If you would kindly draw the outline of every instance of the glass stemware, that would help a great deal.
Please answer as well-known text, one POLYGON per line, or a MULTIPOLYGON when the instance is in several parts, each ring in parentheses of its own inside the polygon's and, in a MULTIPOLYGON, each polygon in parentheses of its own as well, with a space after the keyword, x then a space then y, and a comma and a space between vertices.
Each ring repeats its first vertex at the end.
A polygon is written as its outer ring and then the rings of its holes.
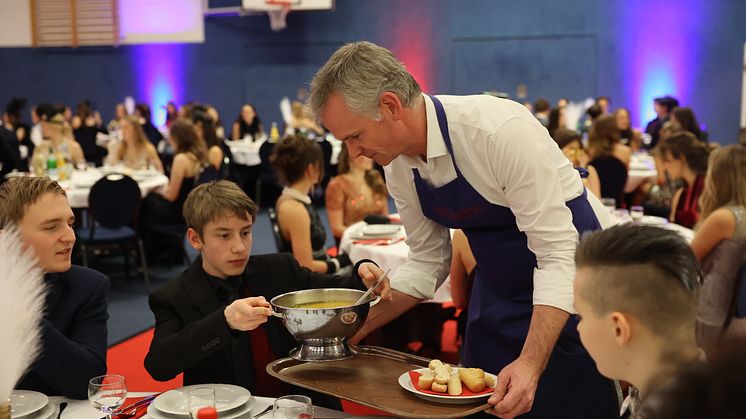
POLYGON ((123 405, 126 399, 127 393, 125 378, 120 375, 103 375, 90 379, 88 387, 88 399, 95 408, 105 414, 107 419, 111 419, 111 413, 123 405))

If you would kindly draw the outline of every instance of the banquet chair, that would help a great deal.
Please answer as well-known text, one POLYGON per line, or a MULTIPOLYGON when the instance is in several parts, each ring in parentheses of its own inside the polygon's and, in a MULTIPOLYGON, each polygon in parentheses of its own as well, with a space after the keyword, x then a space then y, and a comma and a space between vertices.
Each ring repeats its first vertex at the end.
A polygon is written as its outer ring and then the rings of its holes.
POLYGON ((624 190, 627 180, 628 174, 628 170, 624 163, 615 157, 611 156, 604 156, 595 158, 588 164, 594 167, 598 173, 601 189, 601 197, 606 198, 614 198, 619 203, 624 203, 624 190))
POLYGON ((261 160, 260 167, 260 172, 256 180, 255 190, 256 196, 256 204, 258 208, 261 208, 262 196, 269 194, 269 201, 273 205, 281 190, 275 173, 271 165, 269 160, 275 144, 268 141, 265 141, 260 147, 259 152, 259 156, 261 160))
POLYGON ((88 267, 88 253, 91 248, 103 247, 108 248, 119 248, 123 253, 125 265, 125 276, 129 278, 129 245, 135 250, 140 260, 140 267, 142 271, 146 288, 150 289, 149 273, 142 241, 137 232, 136 224, 141 202, 141 192, 137 182, 130 177, 119 173, 113 173, 100 178, 91 188, 88 200, 88 222, 86 227, 76 229, 77 240, 80 244, 83 265, 88 267))
MULTIPOLYGON (((151 232, 154 239, 167 244, 179 254, 179 257, 183 259, 187 266, 192 263, 190 247, 187 243, 186 238, 187 227, 185 223, 180 223, 176 224, 159 224, 152 226, 151 232)), ((194 184, 192 189, 202 184, 222 179, 221 172, 209 164, 208 166, 201 168, 194 180, 194 184)), ((171 259, 169 258, 169 266, 171 259)))
POLYGON ((746 318, 746 263, 740 268, 735 291, 734 296, 734 311, 735 317, 742 318, 746 318))
POLYGON ((280 253, 290 252, 291 250, 286 248, 285 243, 281 235, 275 209, 270 207, 267 211, 271 226, 272 232, 273 237, 277 248, 277 252, 280 253))

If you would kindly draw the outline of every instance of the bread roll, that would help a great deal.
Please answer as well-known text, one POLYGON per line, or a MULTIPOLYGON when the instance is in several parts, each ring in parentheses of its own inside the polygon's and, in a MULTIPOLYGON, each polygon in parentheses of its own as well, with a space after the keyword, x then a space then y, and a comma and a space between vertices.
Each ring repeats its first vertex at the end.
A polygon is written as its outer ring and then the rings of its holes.
POLYGON ((448 394, 453 396, 457 396, 462 394, 462 389, 460 377, 458 373, 454 371, 451 375, 447 385, 448 390, 448 394))
POLYGON ((437 383, 433 383, 431 389, 433 391, 442 393, 446 393, 448 389, 447 384, 440 384, 436 382, 437 383))
POLYGON ((485 381, 483 375, 482 377, 478 376, 478 372, 471 369, 461 368, 463 369, 459 369, 459 375, 461 380, 467 388, 471 391, 475 393, 481 392, 485 387, 485 381))
POLYGON ((418 380, 418 387, 421 389, 426 390, 430 390, 433 383, 434 377, 432 371, 428 370, 428 371, 423 372, 420 376, 418 380))
POLYGON ((491 375, 485 375, 485 383, 487 387, 494 388, 496 387, 496 380, 495 376, 491 375))

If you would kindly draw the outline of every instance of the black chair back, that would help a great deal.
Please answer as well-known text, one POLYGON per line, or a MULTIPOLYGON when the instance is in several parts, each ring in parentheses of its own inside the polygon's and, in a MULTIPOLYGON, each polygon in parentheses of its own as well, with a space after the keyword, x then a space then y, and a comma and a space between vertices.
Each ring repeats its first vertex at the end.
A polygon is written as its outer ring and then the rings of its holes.
POLYGON ((282 237, 276 215, 275 209, 270 207, 267 210, 270 221, 273 236, 277 249, 278 253, 289 252, 290 250, 286 248, 285 243, 282 237))
POLYGON ((222 179, 221 172, 212 165, 207 166, 202 168, 195 178, 195 187, 202 184, 220 180, 222 179))
POLYGON ((628 170, 624 163, 618 159, 612 156, 604 156, 593 159, 589 164, 595 168, 598 173, 601 186, 601 196, 604 198, 614 198, 619 203, 624 203, 624 190, 626 183, 628 174, 628 170))
POLYGON ((119 173, 112 173, 101 178, 92 186, 90 191, 88 207, 93 227, 97 224, 106 228, 118 228, 124 226, 134 226, 141 202, 141 192, 137 182, 130 177, 119 173))
POLYGON ((260 147, 259 151, 259 155, 261 162, 261 173, 266 175, 268 174, 274 177, 274 172, 271 166, 270 161, 270 157, 274 148, 275 144, 268 141, 265 141, 260 147))
POLYGON ((742 318, 746 317, 746 264, 741 266, 741 267, 737 281, 734 298, 734 305, 735 317, 742 318))

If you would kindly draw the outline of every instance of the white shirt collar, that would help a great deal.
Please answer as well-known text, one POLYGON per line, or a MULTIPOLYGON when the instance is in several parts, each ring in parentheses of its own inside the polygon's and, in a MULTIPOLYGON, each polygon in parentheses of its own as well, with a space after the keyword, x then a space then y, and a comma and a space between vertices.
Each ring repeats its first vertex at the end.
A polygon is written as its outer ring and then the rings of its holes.
POLYGON ((296 190, 288 187, 283 187, 282 194, 286 195, 303 203, 307 205, 311 205, 311 197, 296 190))
POLYGON ((427 95, 423 94, 427 121, 427 149, 426 154, 428 160, 449 154, 446 144, 441 132, 435 108, 431 98, 427 95))

